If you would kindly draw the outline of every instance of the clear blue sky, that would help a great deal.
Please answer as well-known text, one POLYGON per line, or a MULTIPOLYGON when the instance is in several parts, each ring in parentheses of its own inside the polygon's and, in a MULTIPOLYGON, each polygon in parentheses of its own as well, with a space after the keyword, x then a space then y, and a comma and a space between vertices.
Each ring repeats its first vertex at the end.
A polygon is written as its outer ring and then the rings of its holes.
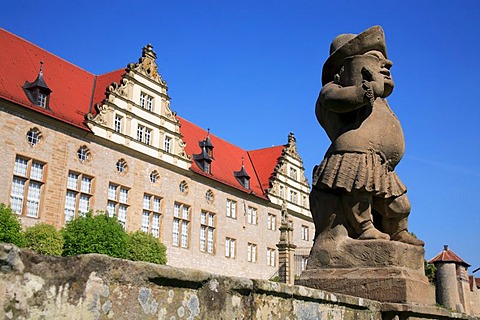
POLYGON ((254 149, 286 143, 288 132, 294 131, 309 181, 313 166, 321 161, 330 142, 314 117, 314 105, 321 86, 320 78, 322 65, 327 57, 330 43, 339 33, 358 33, 375 24, 381 25, 385 29, 389 58, 395 62, 391 72, 397 86, 388 101, 402 122, 406 139, 406 154, 396 170, 408 188, 412 206, 410 229, 426 242, 426 258, 430 259, 443 249, 445 243, 468 263, 472 264, 471 271, 480 266, 480 210, 479 206, 480 194, 480 103, 474 94, 480 93, 480 1, 292 1, 279 0, 271 1, 180 1, 7 1, 0 12, 0 26, 93 73, 100 74, 124 67, 129 63, 137 61, 145 44, 151 43, 158 56, 159 71, 168 83, 172 109, 181 116, 246 149, 254 149))

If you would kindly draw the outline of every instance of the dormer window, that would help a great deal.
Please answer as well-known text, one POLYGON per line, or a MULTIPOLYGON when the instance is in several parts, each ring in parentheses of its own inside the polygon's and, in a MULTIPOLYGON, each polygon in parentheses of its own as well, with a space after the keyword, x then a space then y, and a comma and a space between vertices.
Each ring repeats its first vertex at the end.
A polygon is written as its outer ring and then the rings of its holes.
POLYGON ((244 159, 242 156, 242 166, 240 170, 234 172, 234 175, 237 180, 244 188, 249 189, 250 189, 250 177, 247 173, 244 166, 244 159))
POLYGON ((22 88, 30 102, 35 105, 46 109, 50 109, 49 106, 49 102, 50 94, 52 91, 47 85, 44 79, 43 74, 43 62, 41 62, 40 70, 38 75, 34 82, 30 82, 26 81, 22 88))
POLYGON ((194 154, 193 156, 195 161, 200 168, 200 169, 206 173, 211 173, 211 163, 213 159, 209 157, 205 148, 206 147, 202 147, 202 152, 199 154, 194 154))
POLYGON ((209 128, 208 131, 207 136, 205 140, 199 141, 199 145, 201 149, 202 150, 200 154, 194 154, 194 159, 197 164, 202 170, 203 171, 210 174, 211 172, 211 162, 214 160, 213 155, 213 149, 214 147, 210 139, 209 132, 209 128))

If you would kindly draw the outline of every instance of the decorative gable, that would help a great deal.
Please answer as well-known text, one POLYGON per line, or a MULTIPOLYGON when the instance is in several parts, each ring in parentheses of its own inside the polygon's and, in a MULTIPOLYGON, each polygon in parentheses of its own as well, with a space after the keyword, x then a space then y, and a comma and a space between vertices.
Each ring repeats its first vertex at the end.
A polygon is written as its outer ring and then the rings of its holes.
POLYGON ((265 190, 271 202, 280 206, 285 204, 290 212, 296 212, 307 216, 311 216, 309 209, 308 197, 310 190, 310 186, 304 172, 303 162, 297 150, 296 143, 296 139, 292 131, 288 136, 288 142, 283 148, 280 157, 278 157, 277 162, 269 179, 269 187, 265 190))
POLYGON ((157 56, 150 43, 142 49, 142 55, 137 63, 129 63, 126 69, 117 71, 97 77, 94 96, 95 106, 95 111, 87 115, 88 125, 96 135, 116 143, 124 145, 139 152, 185 169, 190 168, 191 162, 185 151, 185 145, 180 132, 180 123, 175 114, 170 108, 170 98, 167 92, 167 85, 158 72, 156 60, 157 56))

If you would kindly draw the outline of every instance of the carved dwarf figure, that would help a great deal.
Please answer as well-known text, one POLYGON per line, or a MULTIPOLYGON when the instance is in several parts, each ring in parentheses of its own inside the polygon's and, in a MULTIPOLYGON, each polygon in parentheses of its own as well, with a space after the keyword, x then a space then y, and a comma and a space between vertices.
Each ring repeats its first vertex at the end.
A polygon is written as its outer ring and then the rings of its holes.
POLYGON ((336 37, 330 46, 330 55, 324 65, 322 75, 322 88, 316 104, 316 117, 332 142, 321 164, 315 167, 313 174, 313 187, 310 196, 310 205, 316 228, 316 237, 339 224, 343 225, 352 239, 376 239, 393 240, 419 246, 425 244, 408 232, 408 216, 410 212, 410 203, 406 194, 406 188, 394 171, 404 153, 404 137, 400 123, 385 99, 391 94, 394 86, 390 71, 392 63, 387 57, 384 33, 381 27, 374 26, 359 34, 343 34, 336 37))

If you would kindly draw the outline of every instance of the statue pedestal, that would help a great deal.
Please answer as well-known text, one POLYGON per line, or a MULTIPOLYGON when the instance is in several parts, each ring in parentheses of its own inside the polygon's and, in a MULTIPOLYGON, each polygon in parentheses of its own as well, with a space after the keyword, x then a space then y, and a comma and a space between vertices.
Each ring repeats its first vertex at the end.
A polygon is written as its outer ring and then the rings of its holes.
POLYGON ((424 271, 424 248, 394 241, 380 240, 355 240, 348 237, 345 232, 332 229, 327 234, 319 235, 311 251, 307 267, 295 284, 384 302, 435 305, 435 287, 429 283, 424 271))

